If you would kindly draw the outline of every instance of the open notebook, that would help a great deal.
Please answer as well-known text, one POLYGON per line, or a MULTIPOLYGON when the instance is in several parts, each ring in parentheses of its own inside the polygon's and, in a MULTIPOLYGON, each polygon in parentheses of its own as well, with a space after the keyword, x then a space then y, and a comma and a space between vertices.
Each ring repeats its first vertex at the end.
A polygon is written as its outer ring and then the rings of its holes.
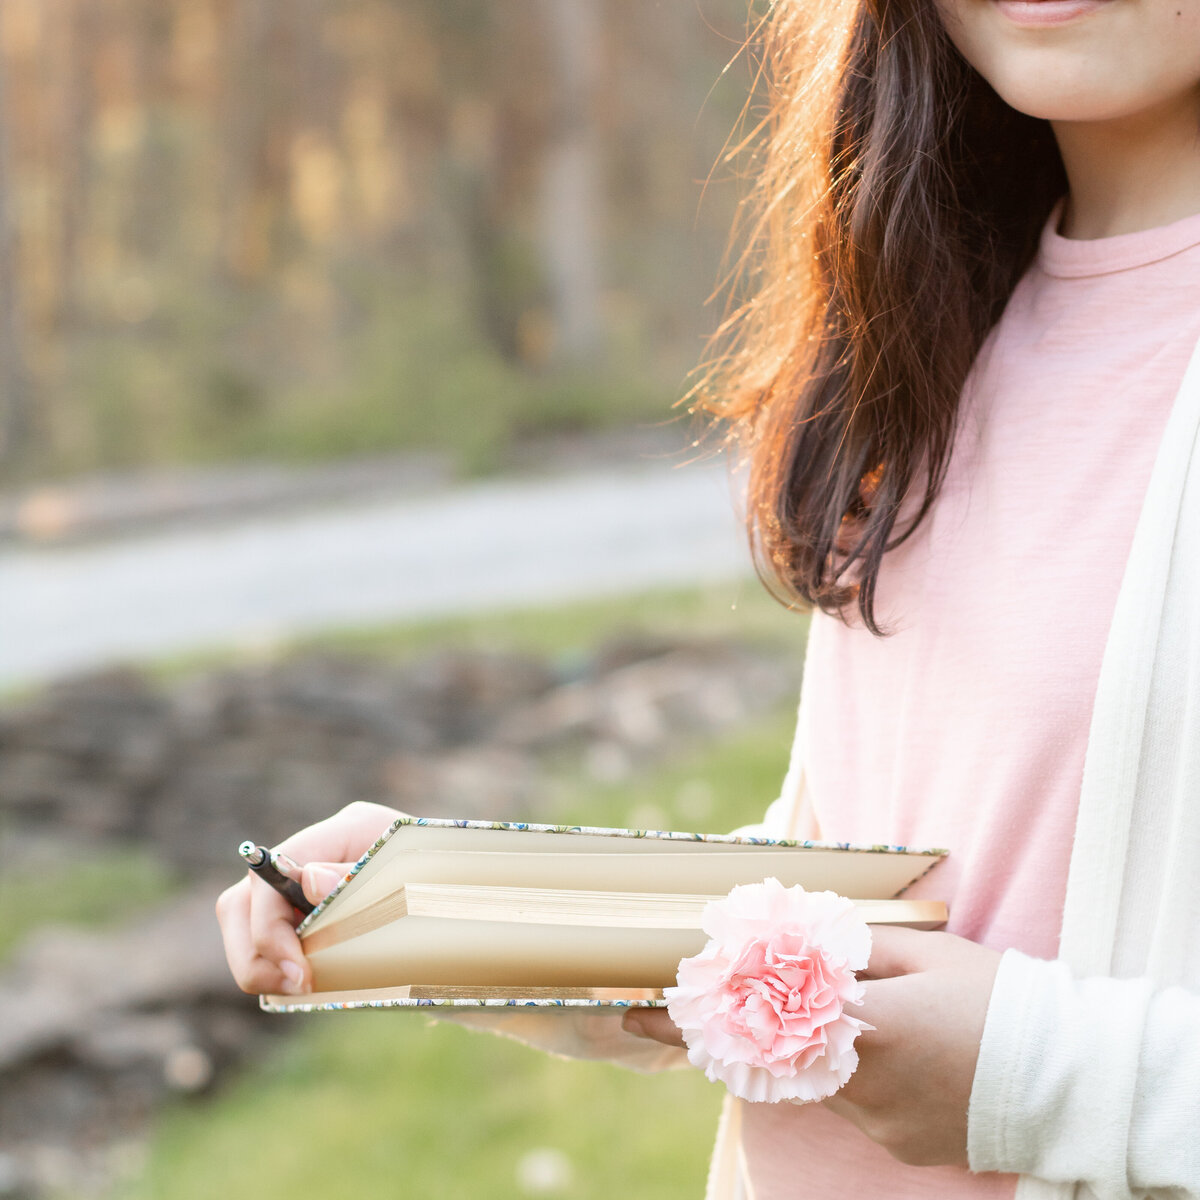
POLYGON ((738 885, 772 877, 813 890, 831 889, 858 901, 867 921, 932 928, 946 921, 945 904, 896 898, 946 854, 942 850, 789 841, 721 835, 408 818, 399 818, 297 930, 313 974, 314 992, 303 996, 262 996, 262 1008, 275 1012, 391 1007, 533 1005, 608 1008, 661 1005, 661 988, 673 984, 679 959, 698 953, 707 940, 699 924, 704 905, 738 885))

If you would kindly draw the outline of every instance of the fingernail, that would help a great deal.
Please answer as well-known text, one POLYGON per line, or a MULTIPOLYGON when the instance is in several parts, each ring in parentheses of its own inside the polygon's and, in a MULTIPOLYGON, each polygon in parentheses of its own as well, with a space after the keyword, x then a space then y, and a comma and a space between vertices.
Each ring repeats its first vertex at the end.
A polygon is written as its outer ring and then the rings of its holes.
POLYGON ((342 873, 333 868, 313 865, 310 869, 310 877, 313 887, 323 895, 326 895, 341 883, 343 877, 342 873))
POLYGON ((296 882, 301 882, 301 867, 289 855, 275 850, 271 856, 271 862, 281 873, 296 882))
POLYGON ((298 994, 304 992, 304 971, 298 964, 290 960, 285 960, 280 965, 280 969, 285 977, 284 991, 288 994, 298 994))
POLYGON ((623 1020, 623 1026, 625 1031, 639 1037, 646 1037, 645 1029, 639 1015, 632 1011, 625 1013, 623 1020))

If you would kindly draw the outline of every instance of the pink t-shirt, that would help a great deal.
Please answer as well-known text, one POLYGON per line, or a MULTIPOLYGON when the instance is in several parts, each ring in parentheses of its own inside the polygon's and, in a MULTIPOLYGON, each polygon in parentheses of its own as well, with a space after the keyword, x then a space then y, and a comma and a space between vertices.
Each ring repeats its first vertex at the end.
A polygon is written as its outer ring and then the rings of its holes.
MULTIPOLYGON (((1014 947, 1037 957, 1055 958, 1092 705, 1106 636, 1143 496, 1167 415, 1200 328, 1200 219, 1199 214, 1162 228, 1092 241, 1065 240, 1048 224, 1038 258, 1016 290, 967 383, 965 414, 940 500, 918 534, 884 558, 877 610, 893 633, 881 639, 822 614, 814 615, 806 677, 803 740, 807 782, 823 839, 947 847, 951 855, 907 893, 950 902, 949 931, 998 949, 1014 947)), ((964 1169, 905 1167, 823 1106, 743 1105, 743 1142, 755 1200, 1010 1197, 1016 1176, 972 1175, 964 1169)))

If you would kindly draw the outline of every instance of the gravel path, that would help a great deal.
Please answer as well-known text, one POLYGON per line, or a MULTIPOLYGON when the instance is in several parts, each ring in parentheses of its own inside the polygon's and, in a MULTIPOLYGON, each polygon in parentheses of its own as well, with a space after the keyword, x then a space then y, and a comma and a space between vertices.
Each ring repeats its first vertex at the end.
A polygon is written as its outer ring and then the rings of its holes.
POLYGON ((718 464, 678 467, 656 464, 530 481, 492 481, 425 497, 363 500, 312 512, 264 515, 238 522, 74 547, 0 551, 0 687, 41 681, 68 671, 219 646, 260 644, 324 628, 556 602, 659 586, 698 584, 742 577, 750 571, 749 556, 732 507, 726 471, 718 464))

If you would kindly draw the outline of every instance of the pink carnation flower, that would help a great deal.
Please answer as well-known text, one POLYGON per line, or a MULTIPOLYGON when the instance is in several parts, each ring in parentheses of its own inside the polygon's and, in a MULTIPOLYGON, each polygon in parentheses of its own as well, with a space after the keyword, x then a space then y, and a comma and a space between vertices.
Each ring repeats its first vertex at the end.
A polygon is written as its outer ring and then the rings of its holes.
POLYGON ((852 1076, 859 1059, 853 1043, 859 1032, 873 1027, 845 1012, 845 1004, 862 1004, 863 988, 853 973, 867 966, 872 934, 851 901, 831 891, 809 892, 798 886, 787 888, 772 877, 759 884, 736 886, 725 899, 707 904, 701 925, 711 939, 701 953, 679 963, 678 986, 665 989, 670 1016, 682 1032, 692 1064, 703 1069, 710 1080, 723 1082, 734 1095, 749 1101, 806 1103, 831 1096, 852 1076))

